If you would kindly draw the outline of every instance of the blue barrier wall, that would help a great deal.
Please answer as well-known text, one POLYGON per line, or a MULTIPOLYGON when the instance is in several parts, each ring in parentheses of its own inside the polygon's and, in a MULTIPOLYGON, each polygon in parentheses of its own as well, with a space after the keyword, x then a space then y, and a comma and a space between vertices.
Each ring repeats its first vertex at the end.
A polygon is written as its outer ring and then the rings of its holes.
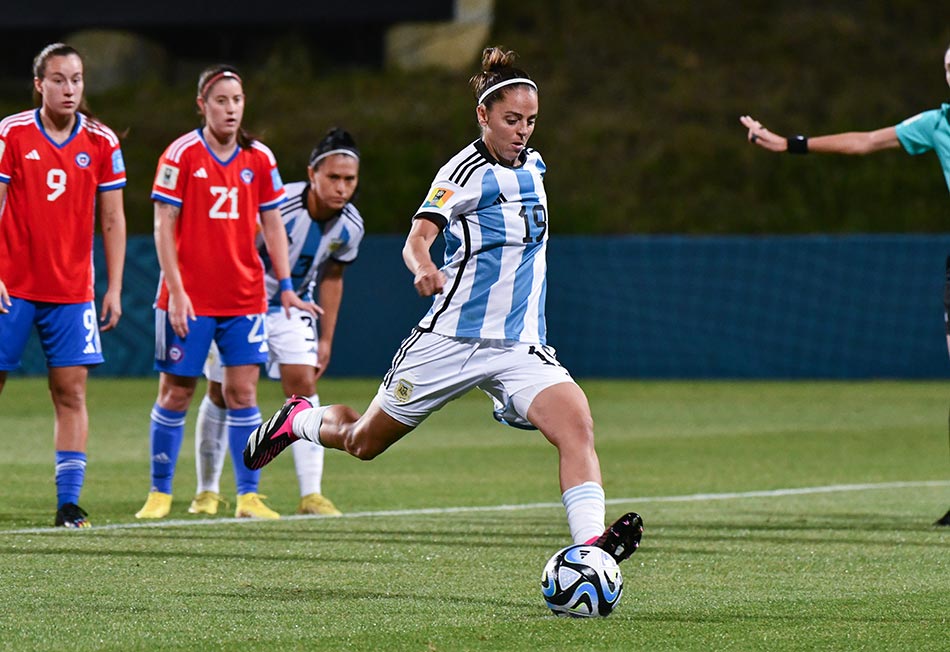
MULTIPOLYGON (((578 377, 691 378, 944 378, 949 370, 941 309, 945 259, 950 249, 950 236, 894 236, 716 237, 555 237, 549 247, 548 331, 561 360, 578 377)), ((393 353, 430 303, 416 296, 401 258, 402 236, 370 236, 365 240, 359 260, 347 270, 345 295, 329 374, 339 376, 380 376, 388 369, 393 353)), ((94 372, 99 375, 150 375, 154 329, 151 305, 159 273, 151 237, 134 237, 128 244, 123 321, 115 332, 102 334, 107 362, 94 372)), ((23 373, 45 373, 42 354, 34 339, 25 355, 23 373)), ((104 260, 98 242, 97 261, 104 260)))

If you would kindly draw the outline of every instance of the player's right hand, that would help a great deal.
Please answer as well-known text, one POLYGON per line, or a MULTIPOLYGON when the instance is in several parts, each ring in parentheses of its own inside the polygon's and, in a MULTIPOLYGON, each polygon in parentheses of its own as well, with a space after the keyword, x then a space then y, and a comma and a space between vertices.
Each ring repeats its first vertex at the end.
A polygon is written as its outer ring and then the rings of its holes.
POLYGON ((168 307, 167 313, 169 322, 173 330, 178 336, 183 338, 187 336, 189 331, 188 320, 196 320, 197 317, 190 298, 185 291, 178 292, 169 292, 168 307))
POLYGON ((416 275, 414 279, 414 286, 420 296, 426 297, 441 293, 446 282, 446 278, 443 272, 437 268, 433 263, 422 267, 416 275))

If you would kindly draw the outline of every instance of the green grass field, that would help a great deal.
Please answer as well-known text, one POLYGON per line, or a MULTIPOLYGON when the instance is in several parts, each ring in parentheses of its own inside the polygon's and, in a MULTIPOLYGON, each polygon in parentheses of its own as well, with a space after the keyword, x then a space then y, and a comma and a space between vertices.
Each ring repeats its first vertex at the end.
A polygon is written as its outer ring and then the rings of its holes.
MULTIPOLYGON (((623 565, 625 596, 613 616, 599 621, 555 619, 544 606, 539 593, 540 570, 549 555, 569 542, 555 474, 556 453, 540 436, 494 424, 487 398, 472 393, 437 415, 379 459, 366 464, 329 451, 323 489, 346 514, 337 519, 293 517, 270 523, 197 518, 186 513, 194 489, 193 412, 176 477, 174 511, 167 522, 144 524, 133 519, 148 490, 148 417, 157 381, 92 379, 90 458, 82 501, 95 526, 85 531, 50 528, 54 509, 51 411, 43 379, 11 378, 0 400, 0 555, 0 650, 385 650, 389 651, 524 650, 947 650, 950 646, 950 529, 930 525, 950 507, 947 418, 950 388, 944 383, 585 382, 595 416, 610 519, 631 508, 643 514, 646 529, 641 550, 623 565)), ((291 455, 283 455, 264 471, 261 488, 271 506, 290 515, 297 503, 291 455)), ((320 388, 323 400, 364 407, 376 382, 328 380, 320 388)), ((276 383, 261 384, 261 403, 267 415, 280 403, 276 383)), ((233 478, 228 470, 221 486, 233 498, 233 478)))

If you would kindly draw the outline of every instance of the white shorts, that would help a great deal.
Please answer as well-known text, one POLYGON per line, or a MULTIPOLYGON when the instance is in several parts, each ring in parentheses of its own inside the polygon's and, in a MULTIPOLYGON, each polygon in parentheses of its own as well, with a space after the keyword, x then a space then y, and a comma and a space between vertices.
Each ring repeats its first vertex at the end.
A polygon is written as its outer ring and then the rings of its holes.
MULTIPOLYGON (((318 363, 317 353, 316 320, 309 312, 291 306, 289 319, 281 308, 278 312, 270 312, 266 315, 265 324, 269 349, 268 360, 266 364, 266 370, 269 377, 275 380, 280 379, 280 364, 298 364, 316 367, 318 363)), ((224 374, 216 346, 213 343, 204 366, 204 374, 210 381, 223 382, 224 374)))
POLYGON ((493 399, 495 419, 516 427, 530 429, 535 428, 527 419, 527 411, 534 398, 547 387, 565 382, 574 382, 569 372, 557 361, 554 349, 548 346, 511 341, 448 337, 438 334, 414 331, 402 344, 394 357, 392 366, 379 387, 376 398, 382 410, 398 421, 412 427, 418 426, 423 420, 452 400, 475 388, 481 389, 493 399))

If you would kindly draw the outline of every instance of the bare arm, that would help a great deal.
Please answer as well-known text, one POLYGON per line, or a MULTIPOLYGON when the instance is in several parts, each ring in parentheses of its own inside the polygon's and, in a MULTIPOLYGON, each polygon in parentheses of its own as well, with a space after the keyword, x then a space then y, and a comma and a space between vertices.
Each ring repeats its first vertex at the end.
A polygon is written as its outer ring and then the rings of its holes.
MULTIPOLYGON (((289 279, 290 273, 287 235, 278 208, 273 208, 261 212, 262 233, 273 268, 273 272, 278 280, 289 279)), ((289 307, 293 306, 306 311, 315 316, 322 311, 314 304, 302 301, 293 289, 286 289, 281 292, 281 302, 285 310, 285 314, 290 317, 289 307)))
MULTIPOLYGON (((863 155, 887 149, 901 147, 895 127, 891 126, 867 132, 848 132, 808 138, 808 151, 818 153, 835 153, 855 155, 863 155)), ((749 141, 765 149, 775 152, 786 152, 788 147, 786 138, 770 131, 749 115, 740 117, 740 121, 748 130, 749 141)))
POLYGON ((407 267, 414 275, 414 285, 420 296, 431 296, 442 292, 446 278, 432 260, 429 251, 430 247, 440 232, 439 226, 426 219, 420 218, 414 220, 402 252, 404 261, 407 267))
POLYGON ((180 208, 163 202, 154 202, 154 234, 158 259, 169 295, 168 312, 169 321, 174 331, 181 337, 188 336, 188 320, 197 319, 190 299, 185 290, 181 276, 175 239, 175 224, 180 214, 180 208))
POLYGON ((316 373, 317 380, 321 377, 329 364, 332 352, 332 344, 343 294, 343 277, 345 266, 332 260, 328 260, 319 287, 319 300, 323 313, 320 319, 320 333, 318 343, 318 359, 319 367, 316 373))
POLYGON ((108 280, 107 289, 102 301, 100 320, 103 325, 101 331, 108 331, 116 326, 122 314, 121 295, 126 247, 126 222, 123 203, 123 190, 118 189, 100 193, 98 199, 101 226, 104 246, 108 280))
MULTIPOLYGON (((2 278, 0 278, 0 314, 4 314, 9 312, 8 308, 12 305, 8 292, 2 278)), ((7 191, 7 184, 0 182, 0 211, 2 209, 7 191)))

